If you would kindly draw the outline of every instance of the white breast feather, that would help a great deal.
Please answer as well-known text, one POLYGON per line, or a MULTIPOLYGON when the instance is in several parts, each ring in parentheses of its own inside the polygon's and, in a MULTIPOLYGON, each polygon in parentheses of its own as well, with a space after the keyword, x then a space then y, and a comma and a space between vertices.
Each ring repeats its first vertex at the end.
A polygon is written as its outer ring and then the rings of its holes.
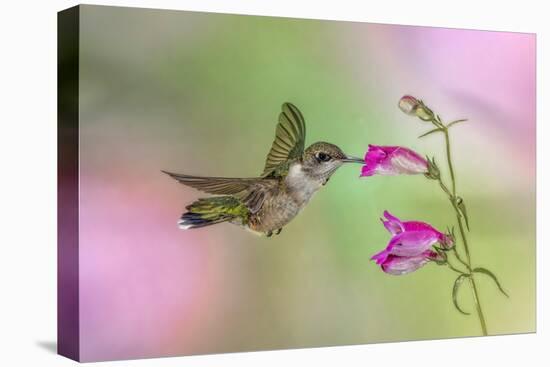
POLYGON ((307 176, 302 169, 302 165, 298 163, 290 166, 289 172, 287 176, 286 181, 288 187, 292 192, 294 197, 303 204, 307 203, 316 191, 323 185, 318 181, 307 176))

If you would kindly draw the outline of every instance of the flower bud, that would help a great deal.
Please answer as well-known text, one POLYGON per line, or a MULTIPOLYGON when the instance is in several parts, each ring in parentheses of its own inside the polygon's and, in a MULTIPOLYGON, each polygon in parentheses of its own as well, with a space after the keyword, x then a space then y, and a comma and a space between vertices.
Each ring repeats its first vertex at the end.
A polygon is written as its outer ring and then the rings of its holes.
POLYGON ((406 114, 411 115, 415 115, 415 111, 418 105, 419 105, 419 101, 414 97, 409 95, 404 95, 399 101, 398 106, 401 110, 403 112, 406 114))
POLYGON ((441 247, 445 250, 449 250, 452 249, 455 245, 455 237, 453 231, 449 230, 448 229, 447 233, 440 237, 440 243, 441 247))
POLYGON ((424 121, 430 121, 434 119, 434 113, 420 100, 419 100, 414 97, 409 95, 404 95, 399 101, 398 105, 401 110, 408 115, 415 116, 419 118, 424 121))
POLYGON ((435 162, 435 158, 431 159, 427 157, 428 167, 428 171, 425 175, 427 178, 437 180, 440 178, 440 171, 436 163, 435 162))
POLYGON ((430 260, 435 262, 436 264, 441 265, 447 264, 447 257, 446 253, 438 249, 437 251, 432 251, 429 257, 430 260))

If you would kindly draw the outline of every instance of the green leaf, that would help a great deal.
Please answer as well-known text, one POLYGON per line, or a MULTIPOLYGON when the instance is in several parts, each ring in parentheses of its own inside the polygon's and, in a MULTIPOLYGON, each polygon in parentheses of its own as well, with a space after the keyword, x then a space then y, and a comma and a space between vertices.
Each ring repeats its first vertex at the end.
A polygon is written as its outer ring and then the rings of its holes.
POLYGON ((468 218, 465 203, 464 205, 464 201, 461 197, 457 197, 456 202, 458 208, 463 217, 464 217, 466 226, 469 232, 469 230, 470 230, 468 218))
POLYGON ((505 292, 497 278, 492 272, 487 269, 480 267, 473 269, 472 272, 477 273, 481 273, 487 275, 492 278, 494 282, 495 282, 499 290, 507 297, 509 297, 509 295, 505 292))
POLYGON ((468 274, 462 274, 457 277, 457 278, 454 283, 452 294, 452 298, 455 308, 461 313, 465 315, 469 315, 470 313, 463 311, 458 304, 457 297, 458 290, 465 279, 470 277, 470 275, 468 274))
POLYGON ((422 138, 426 136, 439 131, 443 131, 444 130, 440 128, 437 128, 433 129, 419 136, 418 138, 422 138))
POLYGON ((456 120, 452 122, 447 125, 447 129, 454 125, 459 123, 469 121, 466 119, 459 119, 461 120, 456 120))

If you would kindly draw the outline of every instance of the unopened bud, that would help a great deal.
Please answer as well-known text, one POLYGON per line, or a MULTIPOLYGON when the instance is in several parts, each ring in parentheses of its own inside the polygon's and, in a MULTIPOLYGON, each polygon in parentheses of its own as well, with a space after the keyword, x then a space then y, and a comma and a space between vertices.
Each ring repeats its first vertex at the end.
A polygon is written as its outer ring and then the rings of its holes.
POLYGON ((440 178, 440 171, 435 161, 435 158, 431 158, 427 157, 428 167, 428 171, 425 175, 427 178, 437 180, 440 178))
POLYGON ((446 234, 444 234, 440 241, 440 243, 441 247, 445 250, 449 250, 453 248, 455 246, 455 242, 454 229, 450 230, 448 229, 446 234))
POLYGON ((420 100, 419 100, 414 97, 409 95, 404 95, 399 101, 398 105, 401 110, 408 115, 415 116, 419 118, 424 121, 430 121, 434 119, 434 115, 432 111, 420 100))
POLYGON ((432 251, 429 258, 430 258, 430 260, 435 262, 439 265, 443 265, 447 263, 447 254, 439 249, 438 248, 436 252, 432 251))

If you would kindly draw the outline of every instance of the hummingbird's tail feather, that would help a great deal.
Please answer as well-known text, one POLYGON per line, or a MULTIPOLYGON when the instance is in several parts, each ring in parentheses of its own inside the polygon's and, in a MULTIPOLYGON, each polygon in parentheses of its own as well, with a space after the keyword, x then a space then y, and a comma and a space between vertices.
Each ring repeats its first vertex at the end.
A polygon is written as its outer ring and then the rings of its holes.
POLYGON ((228 221, 240 220, 244 225, 247 222, 249 211, 237 198, 230 196, 222 196, 220 197, 202 198, 187 206, 186 208, 188 211, 182 215, 178 223, 180 229, 190 229, 199 228, 228 221))
POLYGON ((181 217, 178 223, 179 228, 184 230, 204 227, 207 226, 223 222, 233 219, 231 216, 220 215, 215 218, 205 218, 200 215, 202 214, 197 214, 186 212, 181 217))

